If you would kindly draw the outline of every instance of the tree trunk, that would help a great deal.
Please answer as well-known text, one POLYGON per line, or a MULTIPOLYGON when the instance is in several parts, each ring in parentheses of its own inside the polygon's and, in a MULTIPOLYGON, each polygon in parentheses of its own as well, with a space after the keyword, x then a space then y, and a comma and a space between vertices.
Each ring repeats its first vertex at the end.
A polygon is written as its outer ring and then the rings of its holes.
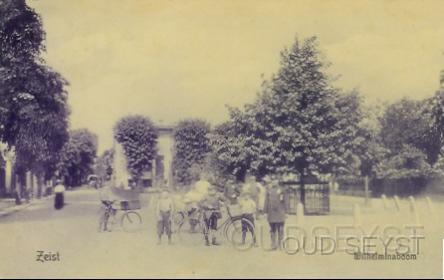
POLYGON ((21 203, 21 198, 18 190, 18 186, 17 173, 15 169, 13 169, 11 176, 11 189, 14 196, 16 205, 20 205, 21 203))
POLYGON ((41 174, 37 174, 37 197, 39 200, 42 196, 43 188, 43 175, 41 174))
POLYGON ((20 205, 22 204, 21 199, 20 192, 16 187, 14 191, 14 196, 16 205, 20 205))
POLYGON ((26 193, 26 192, 25 188, 26 184, 23 179, 24 176, 26 176, 22 171, 18 171, 14 174, 16 174, 15 179, 15 187, 14 192, 15 202, 17 205, 21 205, 22 203, 22 198, 25 197, 26 193))
MULTIPOLYGON (((27 176, 26 172, 24 172, 20 174, 20 180, 19 178, 20 184, 19 183, 20 189, 20 196, 25 199, 25 200, 27 204, 30 200, 30 193, 29 189, 27 185, 27 176)), ((31 178, 32 180, 32 177, 31 178)))

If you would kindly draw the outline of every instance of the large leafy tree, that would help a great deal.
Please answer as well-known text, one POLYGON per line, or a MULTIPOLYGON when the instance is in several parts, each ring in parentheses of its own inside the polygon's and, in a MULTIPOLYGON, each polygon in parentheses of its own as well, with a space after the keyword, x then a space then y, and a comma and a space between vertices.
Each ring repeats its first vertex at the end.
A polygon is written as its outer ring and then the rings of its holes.
POLYGON ((195 180, 194 176, 197 175, 192 170, 198 166, 203 165, 207 156, 210 151, 210 145, 208 135, 210 131, 210 125, 203 120, 197 119, 192 119, 179 122, 175 128, 173 136, 174 138, 173 172, 175 182, 180 185, 189 185, 195 180))
POLYGON ((0 140, 8 145, 10 149, 14 149, 17 157, 16 171, 23 175, 25 171, 31 170, 39 177, 39 191, 41 187, 42 179, 51 177, 54 173, 59 153, 68 136, 67 128, 68 124, 67 118, 69 114, 67 103, 67 94, 65 90, 67 83, 59 74, 48 67, 40 56, 45 47, 43 43, 45 35, 39 15, 22 0, 15 1, 8 0, 0 2, 0 140))
POLYGON ((151 171, 152 167, 152 162, 155 158, 157 153, 157 142, 158 134, 157 130, 149 118, 141 115, 135 115, 129 116, 123 118, 118 121, 114 128, 114 137, 118 143, 122 145, 127 160, 128 170, 134 180, 138 181, 144 171, 151 171))
POLYGON ((93 168, 97 153, 97 136, 88 130, 86 129, 78 129, 70 132, 69 140, 63 148, 61 155, 61 159, 59 163, 59 167, 60 175, 64 178, 67 185, 72 186, 79 186, 86 180, 87 176, 93 173, 93 168))
POLYGON ((335 167, 346 165, 345 156, 351 152, 357 135, 359 122, 362 117, 359 111, 359 102, 357 94, 343 95, 336 89, 332 87, 329 79, 325 72, 328 63, 324 62, 318 49, 316 37, 312 37, 301 43, 297 40, 291 49, 282 51, 281 69, 274 79, 269 94, 265 95, 268 104, 267 109, 271 111, 269 115, 274 116, 266 122, 269 128, 268 132, 278 151, 279 164, 292 171, 297 171, 302 177, 308 172, 316 171, 323 173, 332 172, 335 167))
MULTIPOLYGON (((357 147, 362 144, 364 140, 359 140, 362 115, 360 108, 360 99, 357 93, 344 94, 331 86, 331 82, 325 71, 328 65, 322 57, 315 36, 302 41, 297 39, 290 49, 285 49, 281 54, 281 66, 277 74, 269 81, 264 82, 262 89, 256 101, 252 104, 245 106, 244 110, 232 109, 230 122, 225 124, 227 133, 220 130, 213 139, 216 144, 215 153, 215 158, 230 163, 229 171, 234 172, 237 177, 242 177, 248 169, 259 177, 269 173, 298 173, 302 180, 309 174, 314 172, 323 173, 334 172, 337 168, 347 165, 347 157, 357 151, 357 147)), ((304 188, 301 188, 301 198, 304 198, 304 188)))

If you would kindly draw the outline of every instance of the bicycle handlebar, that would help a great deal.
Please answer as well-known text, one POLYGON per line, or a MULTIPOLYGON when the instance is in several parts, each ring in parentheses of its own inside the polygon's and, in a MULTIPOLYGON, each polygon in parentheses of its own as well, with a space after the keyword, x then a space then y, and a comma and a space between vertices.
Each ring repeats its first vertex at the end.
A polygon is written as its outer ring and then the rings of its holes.
POLYGON ((112 207, 113 205, 117 200, 111 200, 113 201, 109 200, 101 200, 101 201, 104 205, 108 207, 112 207))

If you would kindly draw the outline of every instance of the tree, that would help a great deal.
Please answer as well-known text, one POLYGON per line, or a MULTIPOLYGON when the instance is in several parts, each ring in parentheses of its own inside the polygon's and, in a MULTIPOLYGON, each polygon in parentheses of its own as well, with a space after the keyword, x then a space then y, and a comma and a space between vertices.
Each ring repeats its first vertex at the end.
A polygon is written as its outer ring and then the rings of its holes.
POLYGON ((210 151, 210 145, 208 137, 210 130, 210 125, 203 120, 197 119, 191 119, 189 120, 184 120, 178 123, 173 133, 174 141, 173 170, 174 178, 175 182, 182 186, 191 184, 196 179, 196 174, 193 174, 192 169, 198 169, 198 166, 204 164, 206 157, 210 151))
MULTIPOLYGON (((22 0, 16 1, 0 1, 0 141, 6 143, 10 149, 14 149, 17 158, 16 171, 23 180, 25 171, 32 171, 38 176, 38 197, 41 193, 42 180, 50 178, 54 173, 60 151, 68 138, 67 123, 69 112, 65 87, 67 83, 59 74, 48 67, 40 56, 45 47, 43 43, 45 35, 39 15, 22 0)), ((20 182, 21 192, 23 192, 24 182, 20 182)))
POLYGON ((439 109, 437 97, 434 99, 427 99, 418 101, 405 98, 401 100, 389 105, 380 119, 381 126, 380 137, 383 143, 390 151, 392 155, 398 154, 402 150, 405 145, 413 146, 420 150, 424 153, 429 164, 434 165, 438 158, 442 146, 442 142, 439 131, 441 126, 437 109, 439 109))
POLYGON ((132 116, 128 116, 123 118, 118 121, 114 128, 114 137, 118 143, 122 145, 127 161, 129 172, 135 181, 138 181, 144 171, 151 171, 152 167, 152 160, 156 157, 157 151, 156 143, 157 145, 158 132, 149 118, 139 115, 134 115, 132 116))
POLYGON ((113 165, 114 151, 113 149, 109 149, 104 151, 100 157, 98 157, 96 164, 96 174, 101 178, 105 180, 111 176, 113 172, 113 165))
MULTIPOLYGON (((239 110, 232 110, 228 138, 217 137, 216 141, 223 142, 215 150, 217 154, 216 158, 230 162, 235 166, 242 166, 258 176, 262 176, 268 173, 298 173, 302 180, 310 173, 326 173, 333 172, 339 167, 347 165, 346 158, 354 151, 359 130, 359 124, 363 114, 359 111, 360 99, 357 93, 344 94, 332 87, 325 70, 328 65, 321 57, 315 36, 300 42, 298 38, 290 49, 285 49, 281 54, 281 66, 277 74, 269 81, 264 82, 262 89, 256 101, 252 104, 245 106, 243 111, 239 110)), ((301 187, 301 199, 304 200, 304 188, 301 187)))
POLYGON ((424 100, 424 113, 431 117, 431 121, 429 124, 429 129, 427 134, 423 135, 423 139, 427 144, 428 149, 426 153, 429 163, 433 165, 437 162, 442 154, 442 148, 444 145, 444 91, 442 88, 436 92, 435 97, 424 100))
POLYGON ((212 149, 208 159, 207 166, 214 178, 214 181, 218 181, 218 185, 226 186, 229 181, 243 181, 248 170, 249 170, 251 161, 247 150, 248 148, 245 142, 246 135, 238 131, 234 121, 230 120, 215 127, 211 132, 209 138, 212 149))
POLYGON ((63 148, 61 155, 61 159, 59 166, 60 175, 65 179, 65 183, 69 186, 78 186, 85 182, 87 176, 93 173, 93 167, 97 152, 97 136, 88 130, 86 129, 78 129, 70 132, 70 138, 63 148))
POLYGON ((357 133, 357 126, 362 116, 359 112, 359 101, 357 93, 346 96, 341 95, 339 91, 331 86, 329 78, 324 72, 328 64, 321 59, 321 55, 318 50, 316 38, 312 37, 300 44, 298 39, 290 50, 284 50, 282 54, 281 68, 273 83, 270 93, 267 100, 271 111, 271 117, 268 126, 271 127, 269 133, 280 153, 280 164, 292 171, 297 170, 302 177, 308 172, 316 171, 322 173, 332 172, 334 167, 345 165, 345 156, 350 152, 357 133))

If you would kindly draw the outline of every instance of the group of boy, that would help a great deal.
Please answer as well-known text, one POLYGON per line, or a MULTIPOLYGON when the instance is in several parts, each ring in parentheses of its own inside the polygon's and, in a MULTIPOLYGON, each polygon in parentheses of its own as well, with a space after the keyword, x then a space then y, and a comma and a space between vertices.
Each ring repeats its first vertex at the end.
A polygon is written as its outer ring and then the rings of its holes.
MULTIPOLYGON (((245 243, 246 233, 250 231, 254 239, 253 241, 256 247, 256 237, 254 233, 255 216, 262 211, 267 214, 267 219, 270 225, 271 249, 276 250, 282 243, 285 218, 286 218, 285 197, 282 189, 279 185, 279 181, 274 178, 266 177, 264 181, 268 187, 267 191, 253 180, 250 178, 243 187, 237 201, 242 217, 250 223, 242 222, 242 242, 245 243)), ((222 216, 221 206, 227 203, 227 198, 218 192, 216 188, 210 185, 206 195, 197 204, 202 211, 205 224, 204 234, 206 246, 216 246, 220 245, 216 238, 216 232, 218 228, 218 221, 222 216)), ((168 191, 164 190, 161 194, 157 204, 156 210, 158 221, 157 228, 158 232, 158 244, 161 244, 162 235, 166 234, 168 238, 168 243, 171 244, 172 240, 171 218, 174 211, 174 202, 168 191)))

